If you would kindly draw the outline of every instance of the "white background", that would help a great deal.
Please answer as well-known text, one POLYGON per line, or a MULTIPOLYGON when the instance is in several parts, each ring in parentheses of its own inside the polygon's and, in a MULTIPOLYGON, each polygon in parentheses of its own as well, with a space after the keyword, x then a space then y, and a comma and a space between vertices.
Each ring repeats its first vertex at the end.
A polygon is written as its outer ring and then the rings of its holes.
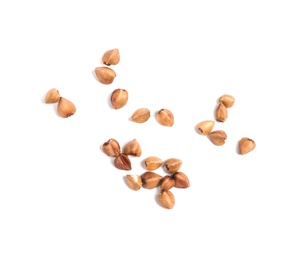
MULTIPOLYGON (((0 181, 0 260, 127 259, 252 260, 299 260, 299 213, 298 126, 299 14, 298 0, 268 1, 264 0, 236 1, 29 1, 0 1, 0 86, 1 90, 0 181), (133 191, 125 185, 124 176, 128 173, 115 168, 111 159, 102 152, 101 145, 110 138, 116 138, 122 147, 136 137, 142 148, 141 158, 131 157, 132 167, 131 174, 141 174, 145 171, 141 161, 148 156, 157 156, 164 160, 173 157, 183 160, 181 169, 190 179, 190 189, 173 189, 176 201, 174 208, 168 211, 157 204, 155 199, 158 189, 133 191), (213 120, 218 98, 225 93, 233 95, 236 101, 225 123, 215 123, 214 130, 225 130, 228 137, 225 145, 218 147, 195 131, 195 125, 204 120, 213 120), (120 63, 112 68, 118 73, 112 85, 104 85, 97 81, 93 74, 94 67, 102 66, 101 58, 104 52, 118 47, 121 57, 120 63), (50 88, 57 88, 62 96, 72 101, 78 109, 74 116, 64 119, 57 115, 56 104, 44 104, 44 96, 50 88), (129 102, 121 110, 112 110, 110 103, 110 95, 115 88, 125 88, 129 93, 129 102), (174 126, 170 128, 160 126, 153 115, 161 108, 169 108, 175 116, 174 126), (236 152, 237 142, 243 137, 250 137, 257 143, 256 149, 243 157, 236 152), (133 112, 140 107, 147 107, 151 112, 151 118, 144 124, 133 123, 129 119, 133 112)), ((161 168, 154 172, 165 175, 165 171, 161 168)))

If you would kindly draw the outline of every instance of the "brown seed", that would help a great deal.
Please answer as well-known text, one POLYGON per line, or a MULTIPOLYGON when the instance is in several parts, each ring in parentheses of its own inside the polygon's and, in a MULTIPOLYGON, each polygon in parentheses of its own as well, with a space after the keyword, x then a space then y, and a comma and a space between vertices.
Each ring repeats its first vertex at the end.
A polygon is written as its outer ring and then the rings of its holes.
POLYGON ((133 140, 129 142, 125 145, 123 149, 123 153, 127 155, 131 155, 139 157, 141 156, 142 152, 141 148, 137 140, 135 139, 133 139, 133 140))
POLYGON ((173 208, 175 204, 175 200, 174 196, 172 192, 168 190, 163 190, 165 191, 161 191, 157 196, 157 200, 162 207, 167 209, 171 209, 173 208))
POLYGON ((177 172, 180 168, 182 164, 182 160, 174 158, 170 158, 164 161, 164 165, 166 169, 169 173, 173 173, 177 172))
POLYGON ((152 189, 158 186, 159 185, 162 178, 162 176, 156 173, 149 171, 147 171, 141 175, 142 182, 142 186, 147 189, 152 189))
POLYGON ((101 83, 106 84, 111 84, 116 76, 116 74, 114 70, 110 68, 106 67, 96 67, 95 70, 95 74, 97 78, 101 83))
POLYGON ((53 89, 50 89, 47 93, 45 97, 45 103, 54 103, 58 102, 60 98, 60 94, 58 90, 55 88, 51 88, 53 89))
POLYGON ((140 108, 135 111, 131 117, 131 120, 134 122, 139 123, 143 123, 147 121, 149 119, 150 115, 150 111, 146 108, 140 108))
POLYGON ((217 109, 216 107, 215 116, 217 121, 222 122, 226 121, 226 120, 228 117, 228 111, 226 107, 223 103, 219 103, 217 109))
POLYGON ((110 65, 114 65, 118 64, 120 60, 120 57, 119 50, 117 48, 110 50, 106 51, 102 57, 102 61, 105 65, 110 66, 110 65))
POLYGON ((227 138, 227 136, 225 132, 221 130, 216 130, 218 131, 212 131, 208 136, 212 143, 218 146, 220 146, 224 144, 225 144, 225 142, 227 138))
POLYGON ((114 164, 116 167, 117 168, 121 170, 131 170, 131 162, 129 158, 126 154, 121 153, 121 154, 118 155, 114 160, 114 164))
POLYGON ((128 100, 128 92, 124 89, 116 89, 112 92, 111 97, 111 103, 113 108, 117 110, 125 106, 128 100))
POLYGON ((215 122, 216 121, 210 120, 206 120, 201 122, 196 125, 196 129, 203 135, 208 135, 212 130, 214 126, 215 122))
POLYGON ((172 176, 175 182, 175 183, 174 187, 179 188, 188 188, 190 185, 189 179, 188 179, 187 175, 182 172, 177 172, 172 175, 174 176, 172 176))
POLYGON ((159 111, 156 116, 157 121, 161 124, 161 125, 170 127, 174 125, 174 117, 173 113, 169 110, 165 108, 164 108, 160 110, 159 111))
POLYGON ((239 142, 238 147, 239 145, 239 153, 242 155, 246 154, 250 152, 255 149, 256 145, 255 141, 254 141, 251 139, 247 137, 242 138, 239 142))
POLYGON ((145 168, 150 171, 158 169, 163 163, 163 162, 160 158, 153 156, 149 156, 151 157, 148 157, 144 160, 145 168))
POLYGON ((219 103, 220 102, 224 104, 226 108, 230 108, 234 105, 235 99, 232 95, 224 94, 226 95, 222 95, 219 99, 219 103))
POLYGON ((136 175, 126 175, 125 179, 127 184, 129 188, 136 191, 140 189, 142 186, 142 181, 140 176, 136 175))
POLYGON ((114 139, 112 138, 110 139, 102 145, 102 148, 103 152, 109 156, 116 157, 120 154, 120 147, 119 143, 114 139))
POLYGON ((76 110, 76 108, 74 104, 66 98, 60 97, 59 102, 58 100, 57 110, 59 115, 63 118, 67 118, 75 114, 76 110))
POLYGON ((168 190, 175 186, 175 179, 174 181, 173 176, 172 176, 167 175, 163 177, 160 182, 160 191, 168 190))

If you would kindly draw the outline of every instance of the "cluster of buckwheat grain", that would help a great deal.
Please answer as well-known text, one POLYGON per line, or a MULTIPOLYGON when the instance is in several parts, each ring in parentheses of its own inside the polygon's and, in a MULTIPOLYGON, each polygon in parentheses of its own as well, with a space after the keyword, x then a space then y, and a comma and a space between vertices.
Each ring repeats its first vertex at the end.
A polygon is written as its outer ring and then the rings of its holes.
MULTIPOLYGON (((226 132, 222 130, 213 130, 215 124, 214 120, 206 120, 202 121, 196 125, 196 128, 200 134, 207 136, 214 145, 219 146, 224 145, 227 138, 226 132)), ((216 121, 221 122, 221 123, 225 122, 228 117, 228 108, 230 108, 235 104, 235 99, 232 95, 224 94, 218 99, 219 103, 215 111, 215 117, 216 121)), ((252 151, 256 147, 256 143, 252 139, 247 137, 244 137, 239 140, 238 144, 238 148, 239 154, 243 155, 248 153, 252 151)))
MULTIPOLYGON (((129 174, 125 175, 125 180, 128 187, 132 190, 137 191, 142 187, 146 189, 158 188, 157 201, 163 208, 172 209, 175 204, 174 194, 170 190, 173 188, 186 188, 190 187, 189 179, 186 174, 181 171, 182 160, 175 158, 169 158, 163 161, 159 157, 153 156, 149 156, 143 160, 145 171, 141 174, 129 174), (167 174, 162 175, 154 171, 163 166, 167 174)), ((142 153, 140 145, 136 139, 130 141, 121 149, 118 140, 111 138, 103 143, 101 147, 103 152, 110 157, 114 157, 113 161, 116 168, 120 170, 129 171, 132 169, 130 156, 140 157, 142 153)), ((94 71, 99 82, 107 85, 112 84, 116 76, 116 71, 109 66, 118 64, 120 60, 120 54, 118 49, 114 48, 105 52, 102 57, 103 66, 96 67, 94 71)), ((57 103, 57 112, 63 118, 67 118, 75 114, 76 108, 74 104, 66 98, 62 97, 56 88, 52 88, 46 93, 45 100, 46 104, 57 103)), ((227 138, 226 132, 222 130, 213 130, 215 124, 214 120, 205 120, 197 124, 196 128, 201 135, 207 136, 214 145, 219 146, 224 145, 227 138)), ((215 113, 215 120, 222 123, 228 118, 228 109, 234 105, 235 99, 232 95, 225 94, 220 97, 215 113)), ((117 88, 112 91, 110 99, 112 108, 116 110, 120 109, 126 105, 128 101, 128 90, 117 88)), ((168 108, 162 108, 156 113, 155 118, 162 126, 171 127, 174 125, 174 115, 168 108)), ((243 137, 238 141, 239 154, 243 155, 249 153, 256 147, 256 143, 252 139, 247 137, 243 137)), ((150 110, 143 107, 135 110, 131 116, 131 120, 136 123, 143 123, 147 122, 151 115, 150 110)))
MULTIPOLYGON (((126 174, 125 179, 128 187, 133 190, 137 191, 142 187, 148 189, 159 188, 159 191, 157 195, 157 200, 163 208, 172 209, 175 204, 175 199, 173 193, 169 190, 172 188, 188 188, 190 185, 187 175, 179 170, 182 164, 182 160, 175 158, 167 158, 164 162, 159 158, 155 156, 150 156, 144 159, 143 164, 146 171, 140 175, 134 174, 126 174), (155 172, 159 167, 164 167, 167 173, 163 176, 155 172)), ((132 169, 131 165, 130 156, 140 157, 142 153, 141 147, 136 139, 134 139, 129 142, 121 149, 118 140, 111 138, 102 145, 102 151, 107 155, 114 158, 114 166, 120 170, 130 171, 132 169)))

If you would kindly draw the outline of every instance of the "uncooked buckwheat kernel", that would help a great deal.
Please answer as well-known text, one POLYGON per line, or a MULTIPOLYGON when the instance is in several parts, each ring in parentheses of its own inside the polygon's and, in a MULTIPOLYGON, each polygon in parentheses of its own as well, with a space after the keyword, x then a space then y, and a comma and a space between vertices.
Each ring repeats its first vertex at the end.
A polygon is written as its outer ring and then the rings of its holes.
POLYGON ((129 142, 125 145, 123 149, 123 153, 127 155, 131 155, 139 157, 141 156, 142 152, 141 148, 137 140, 135 139, 133 139, 133 140, 129 142))
POLYGON ((147 121, 150 117, 150 113, 149 109, 145 108, 140 108, 135 111, 131 117, 131 120, 134 122, 139 123, 143 123, 147 121))
POLYGON ((174 158, 170 158, 164 161, 164 165, 166 169, 169 173, 173 173, 177 172, 180 168, 182 164, 182 160, 174 158))
POLYGON ((174 117, 173 113, 169 110, 165 108, 164 108, 160 110, 159 111, 156 116, 157 121, 161 124, 161 125, 170 127, 174 125, 174 117))
POLYGON ((58 114, 63 118, 67 118, 75 114, 76 110, 76 108, 74 104, 69 100, 65 98, 61 97, 60 98, 58 102, 57 109, 58 114))
POLYGON ((225 144, 225 142, 227 138, 227 136, 225 132, 221 130, 216 130, 218 131, 212 131, 208 136, 213 144, 218 145, 216 146, 221 146, 221 145, 225 144))
POLYGON ((129 158, 126 154, 122 153, 118 155, 114 160, 114 164, 116 167, 117 168, 121 170, 131 170, 131 162, 129 158))
POLYGON ((216 120, 220 122, 225 122, 228 117, 228 113, 227 108, 224 104, 220 102, 217 107, 215 113, 216 120))
POLYGON ((159 203, 162 207, 167 209, 171 209, 173 208, 175 204, 175 200, 174 196, 172 192, 168 190, 163 190, 157 195, 157 199, 159 203))
POLYGON ((53 89, 50 89, 47 93, 45 97, 45 103, 55 103, 59 101, 60 97, 59 91, 55 88, 51 88, 53 89))
POLYGON ((255 141, 254 141, 251 139, 247 137, 243 137, 239 142, 238 147, 239 145, 239 153, 242 155, 246 154, 250 152, 255 149, 256 145, 255 141))
POLYGON ((102 58, 102 62, 106 65, 108 66, 113 65, 114 65, 118 64, 120 60, 120 56, 119 51, 116 47, 115 49, 109 50, 105 52, 102 58))
POLYGON ((158 186, 159 185, 162 178, 162 176, 156 173, 149 171, 147 171, 141 175, 142 183, 143 187, 147 189, 152 189, 158 186))
POLYGON ((103 84, 111 84, 116 76, 116 74, 114 70, 110 68, 106 67, 96 67, 95 70, 95 74, 98 80, 103 84))
POLYGON ((140 176, 138 175, 126 175, 125 179, 127 184, 129 188, 136 191, 140 189, 142 186, 142 181, 140 176))
POLYGON ((172 175, 174 176, 172 176, 175 182, 175 183, 174 187, 179 188, 188 188, 190 185, 189 179, 188 179, 187 175, 182 172, 177 172, 172 175))
POLYGON ((231 108, 234 105, 235 99, 232 95, 224 94, 226 95, 222 95, 219 99, 219 102, 223 103, 227 108, 231 108))
POLYGON ((158 169, 163 163, 163 161, 159 158, 154 156, 151 156, 147 157, 144 161, 145 168, 150 171, 158 169))
POLYGON ((125 106, 128 100, 128 94, 127 90, 123 89, 116 89, 112 92, 111 97, 111 103, 113 108, 117 110, 125 106))
POLYGON ((214 126, 215 122, 216 121, 210 120, 206 120, 201 122, 196 125, 196 129, 203 135, 208 135, 212 130, 214 126))
POLYGON ((160 184, 160 190, 161 192, 165 190, 168 190, 175 186, 175 181, 173 177, 173 176, 166 175, 161 179, 160 184))
POLYGON ((102 151, 109 156, 116 157, 120 154, 120 146, 119 144, 115 139, 111 138, 109 140, 102 145, 102 151))

